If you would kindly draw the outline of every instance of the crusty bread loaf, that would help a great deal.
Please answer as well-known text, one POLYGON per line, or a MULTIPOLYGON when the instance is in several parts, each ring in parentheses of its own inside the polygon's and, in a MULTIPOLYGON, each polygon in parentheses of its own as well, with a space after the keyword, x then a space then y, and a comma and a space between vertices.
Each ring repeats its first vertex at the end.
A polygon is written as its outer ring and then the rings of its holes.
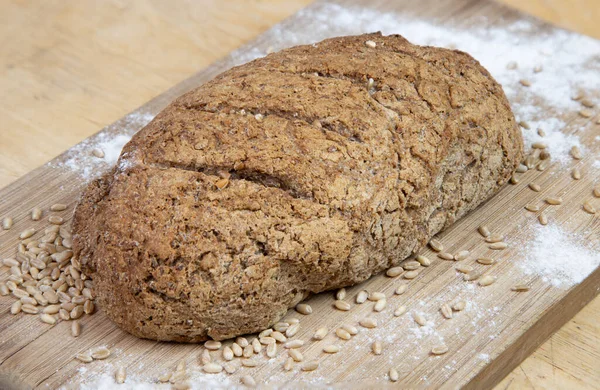
POLYGON ((523 158, 522 137, 501 87, 478 62, 464 52, 412 45, 402 37, 377 34, 329 39, 317 44, 291 48, 232 69, 175 100, 125 146, 116 169, 88 186, 76 211, 74 223, 74 252, 94 281, 97 300, 107 316, 133 335, 150 339, 195 342, 210 338, 223 339, 268 328, 308 294, 356 284, 401 261, 423 247, 429 239, 497 192, 523 158))

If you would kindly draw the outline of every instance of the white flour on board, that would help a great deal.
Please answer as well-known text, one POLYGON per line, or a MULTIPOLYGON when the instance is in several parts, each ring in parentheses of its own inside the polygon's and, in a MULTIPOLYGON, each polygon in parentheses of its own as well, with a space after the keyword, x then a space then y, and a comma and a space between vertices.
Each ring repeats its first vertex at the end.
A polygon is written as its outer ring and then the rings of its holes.
POLYGON ((67 152, 67 157, 65 161, 58 163, 50 162, 49 166, 53 167, 66 168, 76 173, 83 181, 88 181, 98 176, 102 173, 106 171, 116 163, 123 147, 131 138, 133 135, 151 121, 155 116, 148 113, 134 113, 126 116, 120 121, 119 129, 117 133, 109 132, 102 132, 76 145, 67 152), (96 157, 91 153, 96 148, 101 150, 104 154, 103 158, 96 157))
MULTIPOLYGON (((527 145, 539 140, 546 143, 554 161, 564 164, 570 161, 568 152, 574 144, 584 149, 579 137, 595 125, 580 126, 571 135, 563 132, 567 124, 560 118, 562 114, 579 110, 582 106, 570 98, 577 91, 589 92, 600 89, 600 41, 565 31, 550 29, 532 34, 536 24, 527 21, 495 26, 482 19, 465 29, 455 24, 421 20, 412 16, 379 12, 365 8, 346 7, 326 3, 300 12, 301 26, 292 31, 278 25, 267 32, 265 41, 276 42, 275 51, 294 45, 314 43, 329 37, 380 31, 385 34, 401 34, 413 43, 456 48, 467 52, 482 63, 503 87, 518 121, 527 121, 532 129, 522 131, 527 145), (524 87, 519 82, 522 78, 531 81, 531 87, 524 87), (541 138, 536 132, 537 128, 543 129, 547 135, 541 138), (516 68, 508 67, 509 63, 516 63, 516 68), (535 67, 542 67, 542 71, 534 72, 535 67)), ((390 362, 397 361, 398 356, 411 354, 415 361, 423 360, 432 346, 452 338, 455 344, 466 345, 476 332, 484 332, 504 319, 500 308, 481 301, 474 283, 458 283, 436 298, 411 304, 405 315, 368 332, 363 329, 350 341, 343 344, 346 349, 379 339, 394 347, 383 348, 390 362), (463 313, 455 314, 469 319, 467 327, 439 330, 436 325, 444 321, 436 310, 450 298, 466 300, 467 305, 463 313), (435 323, 430 321, 425 327, 417 327, 411 317, 413 310, 427 311, 430 319, 436 311, 435 323), (405 331, 397 333, 400 326, 405 331)), ((575 237, 555 226, 535 228, 532 241, 522 243, 521 258, 515 265, 525 276, 540 277, 547 283, 558 288, 568 288, 581 281, 600 265, 599 251, 581 245, 582 237, 575 237), (577 261, 577 267, 564 266, 571 258, 577 261)), ((115 163, 122 147, 129 138, 152 119, 151 114, 130 117, 127 126, 115 137, 100 136, 75 147, 64 166, 79 173, 84 180, 88 180, 115 163), (91 150, 96 147, 104 150, 105 158, 99 159, 91 156, 91 150)), ((192 381, 194 388, 234 386, 225 375, 208 375, 193 370, 192 381)), ((108 389, 114 387, 113 366, 108 371, 81 385, 83 389, 108 389)), ((235 62, 240 64, 265 55, 265 51, 254 50, 233 52, 235 62)), ((131 376, 122 388, 135 389, 157 388, 155 383, 149 388, 148 379, 131 376)), ((495 333, 490 329, 490 346, 484 351, 472 351, 481 362, 489 362, 495 333)), ((266 383, 284 383, 291 374, 275 368, 266 383)), ((305 374, 307 382, 318 387, 328 382, 316 373, 305 374)), ((364 377, 373 380, 387 381, 386 373, 363 372, 364 377)), ((449 376, 456 372, 458 362, 450 362, 439 375, 449 376)), ((285 355, 280 354, 277 358, 260 363, 281 366, 285 355)), ((404 361, 406 366, 398 368, 401 374, 410 375, 412 368, 404 361)), ((325 359, 321 362, 322 368, 339 363, 325 359)), ((426 386, 429 378, 425 376, 419 379, 426 386)), ((600 169, 600 159, 591 165, 600 169)), ((360 318, 347 318, 356 322, 360 318)))
POLYGON ((518 263, 526 275, 532 275, 541 276, 543 281, 559 288, 568 288, 576 284, 580 283, 600 265, 600 250, 596 247, 598 242, 587 245, 582 245, 586 240, 585 236, 570 233, 555 225, 535 226, 532 239, 524 241, 522 253, 523 260, 518 263))

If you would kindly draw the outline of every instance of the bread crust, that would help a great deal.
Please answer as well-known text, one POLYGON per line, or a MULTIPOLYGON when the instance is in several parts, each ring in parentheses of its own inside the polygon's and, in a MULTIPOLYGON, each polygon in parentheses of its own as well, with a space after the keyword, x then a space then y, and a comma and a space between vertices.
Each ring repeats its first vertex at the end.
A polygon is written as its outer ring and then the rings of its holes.
POLYGON ((115 169, 87 186, 74 217, 74 252, 94 281, 97 300, 107 316, 128 332, 147 339, 198 342, 211 338, 219 340, 268 328, 307 295, 359 283, 417 252, 434 236, 497 192, 523 158, 522 137, 501 87, 475 59, 460 51, 413 45, 400 36, 375 34, 328 39, 318 44, 294 47, 228 70, 206 84, 176 99, 126 145, 115 169), (369 39, 376 47, 364 44, 369 39))

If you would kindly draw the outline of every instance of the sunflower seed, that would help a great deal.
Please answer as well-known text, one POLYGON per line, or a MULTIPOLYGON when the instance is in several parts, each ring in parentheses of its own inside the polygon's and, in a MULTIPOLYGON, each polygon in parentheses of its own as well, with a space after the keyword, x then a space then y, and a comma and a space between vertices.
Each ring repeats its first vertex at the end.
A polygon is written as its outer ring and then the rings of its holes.
POLYGON ((579 160, 583 158, 582 152, 581 151, 579 147, 575 145, 570 149, 570 153, 573 158, 577 160, 579 160))
POLYGON ((465 250, 458 252, 454 257, 454 259, 457 261, 461 261, 465 259, 469 256, 470 252, 467 250, 465 250))
POLYGON ((390 368, 388 376, 389 374, 390 381, 395 382, 397 382, 399 379, 399 375, 398 371, 394 368, 390 368))
POLYGON ((396 277, 403 273, 404 271, 403 267, 399 266, 394 267, 390 268, 386 271, 386 275, 389 277, 396 277))
POLYGON ((285 332, 289 326, 289 324, 285 322, 277 322, 273 327, 274 330, 280 332, 285 332))
POLYGON ((78 337, 81 333, 81 326, 79 321, 77 320, 73 320, 71 326, 71 333, 73 337, 78 337))
POLYGON ((450 254, 452 253, 444 252, 439 252, 438 255, 439 258, 446 260, 454 260, 454 255, 450 254))
POLYGON ((419 269, 421 266, 421 265, 418 261, 414 260, 409 260, 411 261, 407 261, 402 264, 402 268, 403 268, 408 271, 419 269))
POLYGON ((504 242, 497 242, 489 245, 488 246, 489 249, 496 250, 503 250, 507 248, 508 246, 508 244, 504 242))
POLYGON ((451 319, 453 316, 452 308, 451 308, 449 304, 446 303, 442 305, 440 309, 443 316, 447 319, 451 319))
POLYGON ((520 173, 524 173, 528 171, 528 167, 526 165, 522 164, 521 164, 516 168, 516 172, 520 173))
POLYGON ((303 303, 296 305, 295 310, 299 313, 304 315, 308 315, 312 313, 313 311, 311 306, 307 304, 301 304, 303 303))
POLYGON ((406 306, 399 306, 394 312, 394 316, 397 317, 401 316, 402 315, 406 312, 407 308, 406 306))
POLYGON ((97 360, 101 360, 105 359, 109 357, 111 353, 109 349, 105 347, 98 347, 91 351, 91 355, 93 359, 97 360))
POLYGON ((31 219, 34 221, 38 221, 41 219, 42 213, 42 209, 38 207, 34 207, 31 211, 31 219))
POLYGON ((545 199, 546 203, 547 203, 550 205, 558 205, 562 204, 563 201, 561 197, 549 197, 545 199))
POLYGON ((545 149, 549 146, 546 143, 542 142, 535 142, 531 144, 531 147, 534 149, 545 149))
POLYGON ((288 338, 292 337, 298 332, 300 327, 299 323, 295 323, 295 324, 290 325, 288 329, 286 330, 285 334, 288 338))
POLYGON ((285 371, 289 371, 291 370, 293 366, 294 360, 292 357, 289 357, 285 362, 283 366, 283 368, 285 371))
POLYGON ((536 212, 540 210, 540 207, 537 205, 531 204, 527 204, 525 207, 525 209, 531 212, 536 212))
POLYGON ((2 226, 3 230, 10 230, 13 225, 13 219, 10 217, 4 217, 2 221, 2 226))
POLYGON ((373 292, 369 294, 368 299, 371 301, 378 301, 384 299, 386 299, 386 295, 384 293, 380 292, 373 292))
POLYGON ((10 310, 11 314, 15 315, 21 312, 23 303, 19 300, 16 300, 11 306, 10 310))
POLYGON ((377 320, 373 318, 369 317, 368 317, 359 321, 359 324, 363 327, 370 329, 378 327, 377 326, 377 320))
POLYGON ((411 280, 415 278, 419 275, 419 271, 417 270, 411 270, 413 271, 408 271, 402 276, 406 279, 411 280))
POLYGON ((79 305, 72 309, 70 313, 70 318, 73 319, 78 319, 84 314, 84 310, 82 305, 79 305))
POLYGON ((335 334, 341 339, 345 340, 349 340, 351 337, 350 333, 347 331, 341 328, 337 328, 335 334))
POLYGON ((242 366, 247 367, 256 367, 258 364, 256 360, 252 359, 245 359, 241 361, 242 366))
POLYGON ((328 345, 323 348, 323 352, 333 354, 338 352, 340 351, 340 347, 336 345, 328 345))
POLYGON ((202 366, 202 368, 204 372, 213 374, 220 373, 223 369, 223 367, 219 364, 211 362, 202 366))
POLYGON ((407 284, 401 284, 396 288, 395 293, 396 295, 400 295, 404 294, 407 290, 408 286, 407 284))
POLYGON ((281 332, 275 331, 271 334, 271 337, 275 339, 278 342, 282 343, 287 341, 287 339, 281 332))
POLYGON ((305 363, 301 366, 302 371, 312 371, 316 370, 319 366, 319 364, 317 361, 313 360, 305 363))
POLYGON ((478 282, 480 286, 488 286, 492 284, 496 281, 496 278, 493 276, 489 275, 485 275, 480 278, 479 282, 478 282))
POLYGON ((287 349, 299 348, 303 346, 304 345, 304 341, 299 339, 295 339, 297 340, 293 340, 288 342, 283 346, 287 349))
POLYGON ((597 210, 596 209, 589 201, 585 201, 583 204, 583 210, 590 214, 595 214, 597 210))
POLYGON ((473 271, 473 267, 469 265, 465 264, 458 264, 455 268, 457 271, 465 274, 469 273, 473 271))
POLYGON ((520 284, 513 286, 511 289, 512 291, 521 292, 529 291, 530 289, 530 287, 524 284, 520 284))
POLYGON ((297 349, 290 349, 288 350, 288 354, 294 361, 299 362, 300 362, 303 360, 303 356, 301 352, 297 349))
POLYGON ((369 295, 367 291, 365 290, 361 290, 357 295, 355 300, 357 304, 361 304, 365 302, 368 298, 369 295))
POLYGON ((241 383, 247 387, 256 387, 256 382, 254 378, 252 376, 248 375, 245 375, 240 378, 241 383))
POLYGON ((318 329, 314 332, 313 339, 317 340, 321 340, 325 338, 328 333, 328 331, 327 327, 322 327, 318 329))
MULTIPOLYGON (((376 312, 380 312, 384 310, 387 304, 387 303, 386 299, 380 299, 382 300, 378 300, 374 305, 373 310, 376 312)), ((409 272, 413 272, 415 271, 411 271, 409 272)))
MULTIPOLYGON (((250 344, 249 343, 247 339, 243 337, 237 337, 235 341, 239 346, 243 348, 250 344)), ((289 325, 288 326, 289 328, 289 325)))
POLYGON ((347 302, 346 301, 336 300, 334 303, 335 308, 342 311, 348 311, 351 309, 351 305, 347 302))
POLYGON ((547 225, 549 221, 547 215, 543 212, 538 216, 538 220, 541 225, 547 225))
POLYGON ((383 347, 381 341, 377 340, 376 341, 372 343, 371 347, 372 351, 375 355, 381 355, 383 347))
POLYGON ((98 158, 104 158, 105 156, 105 154, 103 150, 99 148, 93 148, 91 154, 92 152, 92 155, 98 158))
POLYGON ((258 336, 259 340, 264 337, 268 337, 269 336, 273 333, 273 329, 266 329, 262 331, 261 331, 258 336))
POLYGON ((530 156, 527 156, 524 162, 525 165, 530 169, 534 168, 536 163, 535 157, 532 155, 528 155, 530 156))
POLYGON ((48 222, 55 225, 60 225, 64 223, 64 219, 58 216, 51 216, 48 218, 48 222))
POLYGON ((277 352, 277 344, 273 343, 275 344, 269 344, 266 349, 266 353, 267 357, 272 358, 276 356, 277 352))
POLYGON ((491 265, 495 263, 495 261, 493 259, 489 258, 478 258, 476 261, 481 264, 484 265, 491 265))
POLYGON ((20 301, 24 304, 29 304, 35 306, 39 305, 38 304, 38 303, 34 298, 27 296, 20 298, 20 301))
POLYGON ((242 356, 246 358, 249 358, 253 356, 254 354, 254 350, 253 345, 249 345, 245 347, 244 346, 242 356))
MULTIPOLYGON (((88 299, 83 303, 83 309, 84 313, 90 315, 94 313, 95 311, 95 305, 93 301, 88 299)), ((81 300, 77 299, 79 297, 76 297, 72 299, 75 304, 81 300)))
POLYGON ((440 345, 432 348, 431 353, 434 355, 442 355, 448 352, 448 347, 445 345, 440 345))
POLYGON ((217 350, 221 348, 221 342, 213 340, 209 340, 204 343, 204 347, 209 350, 217 350))
POLYGON ((491 233, 488 227, 484 225, 482 225, 478 227, 478 231, 484 238, 490 236, 491 233))
POLYGON ((420 326, 424 326, 427 324, 427 320, 426 319, 422 314, 414 312, 413 314, 413 318, 416 323, 420 326))
POLYGON ((345 299, 346 295, 346 289, 344 288, 340 288, 336 293, 336 298, 337 300, 341 300, 345 299))
POLYGON ((122 384, 125 382, 126 378, 126 373, 125 368, 121 366, 122 367, 118 367, 115 373, 115 380, 117 384, 122 384))
POLYGON ((433 238, 429 241, 429 245, 433 251, 438 252, 439 252, 443 251, 444 247, 442 243, 438 240, 433 238))
POLYGON ((62 309, 59 310, 59 318, 66 321, 69 320, 70 320, 70 315, 68 310, 60 308, 62 309))
POLYGON ((80 361, 85 363, 89 363, 93 361, 94 359, 90 356, 89 352, 87 353, 81 353, 76 355, 75 358, 76 359, 80 361))
POLYGON ((254 338, 256 339, 253 339, 251 345, 253 349, 254 353, 260 353, 262 349, 262 345, 260 343, 258 338, 254 338))
POLYGON ((537 170, 539 171, 543 171, 547 169, 549 165, 550 164, 548 160, 543 160, 545 161, 541 161, 537 166, 537 170))
POLYGON ((584 106, 588 108, 593 108, 595 105, 595 103, 589 99, 587 98, 584 99, 579 102, 584 106))
POLYGON ((529 188, 535 192, 540 192, 541 190, 541 186, 535 183, 531 183, 527 186, 529 186, 529 188))
POLYGON ((477 272, 470 272, 466 274, 465 273, 463 277, 464 281, 473 281, 478 279, 481 277, 481 273, 477 272))
POLYGON ((234 354, 234 356, 239 357, 241 357, 243 354, 243 350, 241 346, 236 343, 233 343, 231 347, 232 350, 234 354))
POLYGON ((36 230, 33 228, 28 228, 20 233, 19 238, 21 239, 25 239, 29 238, 35 234, 36 230))
POLYGON ((464 310, 466 306, 466 302, 462 300, 461 301, 457 301, 452 305, 452 309, 455 311, 460 311, 464 310))
POLYGON ((426 267, 430 266, 431 264, 431 260, 425 256, 421 255, 417 255, 415 260, 419 262, 421 266, 426 267))
POLYGON ((200 361, 202 365, 204 365, 210 363, 212 360, 212 358, 208 349, 203 349, 203 350, 200 357, 200 361))
POLYGON ((12 290, 13 295, 17 298, 21 299, 29 296, 29 294, 28 292, 17 287, 12 290))

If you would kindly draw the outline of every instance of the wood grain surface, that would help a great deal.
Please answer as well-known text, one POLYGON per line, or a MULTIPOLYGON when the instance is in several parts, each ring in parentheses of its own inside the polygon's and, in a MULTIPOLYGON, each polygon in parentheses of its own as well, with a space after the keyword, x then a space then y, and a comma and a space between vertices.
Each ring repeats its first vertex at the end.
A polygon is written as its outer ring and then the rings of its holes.
MULTIPOLYGON (((187 2, 171 8, 166 2, 105 2, 101 7, 94 1, 68 2, 55 1, 37 2, 8 1, 0 4, 0 35, 4 54, 0 59, 0 77, 2 117, 0 124, 0 185, 6 185, 180 81, 211 63, 310 2, 305 0, 289 1, 271 1, 187 2)), ((600 300, 596 298, 499 384, 499 388, 597 388, 599 379, 600 300)), ((519 2, 520 7, 570 28, 600 36, 600 31, 594 22, 594 1, 582 2, 576 8, 563 0, 519 2)), ((31 177, 42 180, 37 182, 27 181, 31 199, 47 204, 62 199, 72 204, 76 185, 57 194, 48 190, 54 186, 60 186, 64 177, 50 177, 37 170, 31 177)), ((1 205, 16 204, 22 195, 12 187, 2 193, 1 205)), ((552 314, 556 321, 564 320, 580 308, 574 307, 552 314)), ((0 245, 0 254, 9 249, 10 243, 3 241, 0 245)), ((201 77, 210 77, 219 68, 212 68, 201 77)), ((64 380, 71 371, 66 370, 55 380, 64 380)), ((18 209, 23 213, 32 205, 23 203, 18 209)), ((36 321, 30 321, 31 332, 35 332, 36 321)), ((104 324, 100 331, 110 330, 110 324, 104 324)), ((166 101, 161 100, 152 107, 158 107, 166 101)), ((179 90, 175 90, 165 97, 176 95, 179 90)), ((544 329, 539 329, 540 338, 544 335, 544 329)), ((48 385, 61 383, 49 380, 48 385)), ((25 350, 15 357, 23 357, 25 350)), ((40 348, 38 343, 29 348, 40 348)), ((36 378, 33 369, 30 378, 36 378)))

